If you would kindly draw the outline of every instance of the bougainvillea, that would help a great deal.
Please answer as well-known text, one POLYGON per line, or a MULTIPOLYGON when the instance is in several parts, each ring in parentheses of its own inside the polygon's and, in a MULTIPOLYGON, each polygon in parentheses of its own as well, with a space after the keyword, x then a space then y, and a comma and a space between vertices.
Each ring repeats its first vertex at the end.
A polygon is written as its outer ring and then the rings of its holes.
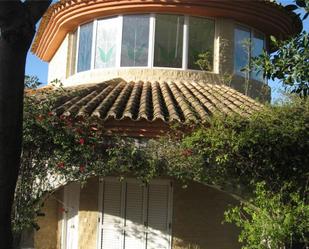
POLYGON ((90 118, 76 118, 54 115, 53 108, 55 101, 67 93, 61 87, 56 90, 37 91, 35 95, 28 93, 25 99, 24 134, 22 164, 16 195, 14 222, 16 231, 35 225, 36 217, 41 214, 40 209, 44 200, 60 186, 72 181, 86 182, 88 178, 95 176, 117 175, 121 177, 131 176, 146 181, 159 176, 169 176, 182 181, 195 181, 211 185, 215 185, 238 194, 250 193, 252 184, 261 181, 265 181, 270 189, 274 190, 279 189, 283 182, 288 181, 296 184, 297 188, 305 185, 308 180, 309 150, 309 101, 297 100, 274 107, 267 107, 249 117, 235 116, 225 117, 221 116, 213 117, 206 126, 197 126, 188 133, 182 133, 179 128, 172 129, 170 135, 157 139, 137 139, 113 136, 105 136, 104 124, 98 120, 90 118))

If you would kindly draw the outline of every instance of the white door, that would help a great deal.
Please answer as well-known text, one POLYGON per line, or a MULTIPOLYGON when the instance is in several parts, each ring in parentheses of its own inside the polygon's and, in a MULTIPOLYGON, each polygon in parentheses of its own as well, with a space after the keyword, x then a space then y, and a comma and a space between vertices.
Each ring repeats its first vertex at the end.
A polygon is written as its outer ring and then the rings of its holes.
POLYGON ((170 181, 155 181, 145 187, 138 181, 131 179, 121 182, 114 178, 108 178, 103 181, 102 188, 100 192, 101 206, 101 216, 99 249, 169 249, 171 244, 170 242, 171 226, 171 186, 170 181))
POLYGON ((80 189, 80 185, 77 183, 72 183, 64 187, 64 208, 65 210, 63 220, 63 233, 62 248, 65 249, 78 249, 78 217, 79 203, 80 189))

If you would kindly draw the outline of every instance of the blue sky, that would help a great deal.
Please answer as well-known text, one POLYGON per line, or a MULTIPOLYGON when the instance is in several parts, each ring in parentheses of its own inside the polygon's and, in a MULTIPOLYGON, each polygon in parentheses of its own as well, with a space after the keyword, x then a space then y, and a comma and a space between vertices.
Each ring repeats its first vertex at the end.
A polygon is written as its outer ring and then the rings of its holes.
MULTIPOLYGON (((44 62, 38 58, 30 52, 29 52, 27 57, 26 70, 26 75, 30 75, 37 76, 39 79, 41 83, 45 84, 47 83, 47 79, 48 63, 44 62)), ((276 81, 275 82, 269 81, 269 85, 271 86, 272 90, 272 97, 274 101, 280 97, 280 92, 282 88, 280 83, 276 81)), ((307 32, 309 29, 309 17, 308 17, 304 24, 304 28, 307 32)), ((291 0, 280 0, 279 2, 285 5, 289 4, 293 1, 291 0)))

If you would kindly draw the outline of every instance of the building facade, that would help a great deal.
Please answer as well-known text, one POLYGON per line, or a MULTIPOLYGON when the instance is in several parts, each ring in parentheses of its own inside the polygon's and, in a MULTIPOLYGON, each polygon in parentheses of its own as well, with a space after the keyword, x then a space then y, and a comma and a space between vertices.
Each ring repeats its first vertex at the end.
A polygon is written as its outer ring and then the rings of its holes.
MULTIPOLYGON (((150 138, 157 137, 167 132, 170 125, 177 123, 184 125, 188 122, 205 122, 216 112, 227 114, 234 113, 248 115, 262 106, 259 102, 270 101, 270 92, 261 70, 249 68, 250 60, 264 51, 274 51, 269 42, 271 34, 282 40, 301 31, 301 22, 292 14, 273 2, 247 0, 243 1, 171 0, 160 1, 154 0, 67 0, 53 4, 44 16, 31 51, 49 63, 48 81, 59 80, 67 87, 81 90, 82 94, 77 98, 62 103, 55 109, 58 115, 80 115, 99 118, 107 128, 107 135, 120 134, 125 136, 150 138)), ((41 230, 35 234, 35 248, 43 249, 209 249, 240 248, 237 238, 238 230, 230 225, 222 225, 223 213, 229 205, 238 203, 230 196, 216 189, 193 182, 185 190, 179 182, 168 178, 156 179, 145 185, 130 177, 120 182, 115 176, 102 179, 92 177, 83 189, 75 182, 59 189, 45 204, 46 216, 40 220, 41 230)))

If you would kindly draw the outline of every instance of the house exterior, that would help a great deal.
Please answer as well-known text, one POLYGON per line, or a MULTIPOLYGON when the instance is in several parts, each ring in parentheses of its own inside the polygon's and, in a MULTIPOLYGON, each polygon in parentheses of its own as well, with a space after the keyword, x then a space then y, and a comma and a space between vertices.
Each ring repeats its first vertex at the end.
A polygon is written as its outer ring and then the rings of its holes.
MULTIPOLYGON (((242 70, 254 56, 258 56, 264 50, 271 51, 269 44, 270 34, 283 39, 300 32, 301 24, 297 17, 271 1, 246 1, 170 0, 68 0, 58 2, 49 8, 42 21, 32 49, 39 58, 49 62, 49 83, 58 78, 65 86, 80 89, 83 94, 58 106, 56 112, 60 115, 74 115, 93 116, 103 121, 108 134, 120 134, 124 136, 149 138, 158 137, 168 132, 171 125, 177 123, 184 126, 186 122, 205 122, 214 112, 249 114, 260 107, 261 103, 270 100, 269 88, 259 71, 242 70)), ((116 177, 91 178, 83 189, 76 182, 59 189, 53 198, 49 199, 44 207, 46 216, 40 220, 41 228, 34 236, 34 248, 39 249, 207 249, 241 248, 237 238, 238 232, 236 228, 222 223, 224 210, 231 204, 238 203, 231 196, 216 189, 193 182, 185 189, 174 179, 155 179, 146 186, 141 185, 136 179, 129 178, 120 182, 116 177)))

